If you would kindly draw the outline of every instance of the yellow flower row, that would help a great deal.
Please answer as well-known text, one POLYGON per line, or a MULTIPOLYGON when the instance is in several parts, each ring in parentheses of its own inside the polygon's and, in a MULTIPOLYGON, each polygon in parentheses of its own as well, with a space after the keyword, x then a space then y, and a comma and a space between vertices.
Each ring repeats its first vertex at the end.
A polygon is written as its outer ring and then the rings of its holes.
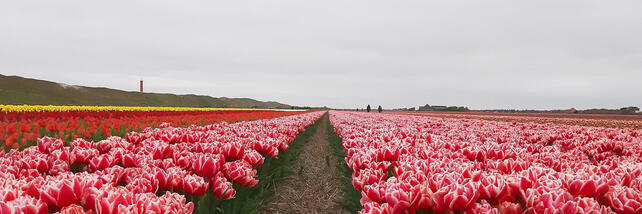
POLYGON ((186 107, 141 107, 119 106, 65 106, 43 105, 0 105, 0 111, 5 112, 56 112, 79 111, 211 111, 234 110, 275 110, 273 109, 259 109, 237 108, 208 108, 186 107))

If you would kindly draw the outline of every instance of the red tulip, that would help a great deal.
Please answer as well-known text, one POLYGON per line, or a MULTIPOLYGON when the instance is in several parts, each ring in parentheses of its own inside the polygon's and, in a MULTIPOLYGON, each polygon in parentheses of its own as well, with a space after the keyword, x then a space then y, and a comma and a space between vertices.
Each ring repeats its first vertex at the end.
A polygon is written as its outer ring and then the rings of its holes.
POLYGON ((44 214, 48 213, 48 208, 46 204, 40 200, 27 196, 22 196, 10 201, 0 201, 0 213, 5 214, 3 213, 12 214, 44 214))
POLYGON ((619 213, 627 214, 642 213, 642 194, 641 194, 633 189, 626 187, 622 187, 617 187, 611 192, 607 194, 607 201, 610 207, 614 210, 619 213))
POLYGON ((170 149, 168 145, 159 143, 154 146, 152 154, 154 160, 155 159, 163 159, 169 156, 170 152, 170 149))
POLYGON ((573 200, 572 195, 565 191, 561 189, 551 189, 546 187, 542 187, 537 189, 528 189, 529 195, 526 201, 527 207, 527 213, 550 213, 555 211, 558 213, 576 213, 576 204, 573 200))
POLYGON ((57 150, 52 151, 49 157, 51 159, 56 160, 60 160, 69 163, 71 160, 71 149, 68 147, 64 147, 64 148, 57 150))
POLYGON ((144 135, 135 132, 131 132, 126 134, 126 140, 131 143, 136 144, 140 143, 143 139, 144 141, 144 135))
POLYGON ((152 193, 140 194, 136 195, 137 200, 123 211, 131 212, 132 211, 137 211, 141 213, 193 213, 194 204, 192 202, 186 203, 185 197, 176 193, 166 192, 165 194, 159 197, 152 193))
MULTIPOLYGON (((101 171, 94 172, 94 174, 99 175, 100 175, 103 180, 108 183, 111 183, 128 182, 124 179, 128 178, 126 169, 123 168, 119 166, 115 166, 108 168, 104 169, 101 171)), ((131 178, 130 180, 127 181, 131 181, 131 178)))
POLYGON ((578 213, 589 214, 595 214, 612 213, 613 211, 607 207, 605 206, 600 205, 595 199, 591 198, 578 198, 577 200, 576 198, 577 204, 577 208, 578 213))
POLYGON ((59 139, 47 137, 42 137, 44 138, 39 138, 37 141, 38 148, 41 153, 45 154, 49 154, 53 151, 56 150, 61 149, 64 145, 63 141, 59 139))
POLYGON ((191 195, 198 196, 204 195, 209 185, 203 178, 198 176, 188 175, 183 180, 183 188, 182 188, 186 193, 191 195))
POLYGON ((498 199, 507 191, 507 186, 505 181, 501 175, 497 174, 492 174, 484 176, 480 179, 480 198, 488 200, 492 204, 497 204, 499 203, 498 199))
POLYGON ((501 214, 522 214, 523 212, 522 206, 519 204, 508 202, 502 202, 500 206, 499 210, 501 214))
POLYGON ((569 192, 574 195, 586 197, 597 197, 607 192, 608 190, 608 185, 606 179, 597 177, 598 176, 593 176, 585 178, 566 176, 565 181, 566 187, 569 192))
POLYGON ((178 133, 166 132, 161 135, 160 140, 161 140, 168 143, 178 143, 181 139, 181 135, 178 133))
POLYGON ((110 151, 113 146, 114 143, 111 140, 107 139, 105 140, 103 140, 96 143, 96 149, 98 149, 102 155, 110 151))
POLYGON ((230 162, 224 164, 223 170, 224 174, 227 179, 244 186, 252 187, 258 183, 258 180, 255 179, 257 172, 256 170, 252 168, 250 164, 241 160, 238 161, 230 162))
POLYGON ((477 170, 469 168, 465 168, 463 172, 462 173, 462 177, 466 179, 470 179, 474 181, 479 181, 482 177, 482 172, 481 170, 477 170))
POLYGON ((369 202, 371 203, 364 204, 364 209, 360 211, 359 210, 359 214, 382 214, 393 213, 393 212, 389 206, 387 205, 389 204, 379 204, 375 202, 369 202))
POLYGON ((482 199, 481 203, 475 203, 462 213, 469 214, 476 214, 480 213, 489 214, 498 214, 500 213, 499 210, 498 210, 490 205, 487 201, 483 200, 482 199))
POLYGON ((469 181, 463 184, 452 184, 446 187, 440 189, 432 195, 435 202, 439 204, 440 207, 448 208, 448 209, 456 211, 463 211, 472 206, 479 197, 479 184, 475 182, 469 181))
POLYGON ((640 177, 635 179, 634 179, 630 181, 629 187, 630 187, 638 191, 638 192, 642 192, 642 177, 640 177))
POLYGON ((114 159, 111 155, 107 154, 105 154, 92 158, 89 162, 89 167, 90 171, 93 171, 102 170, 112 166, 116 163, 114 159))
POLYGON ((263 164, 264 160, 264 157, 259 153, 253 150, 246 151, 243 157, 243 160, 251 164, 254 168, 258 168, 259 167, 263 164))
POLYGON ((386 190, 385 185, 375 183, 371 185, 367 185, 363 187, 362 195, 361 204, 366 204, 364 203, 370 202, 385 203, 386 201, 386 190))
POLYGON ((66 207, 62 209, 61 208, 60 214, 91 214, 91 211, 84 211, 84 210, 81 206, 77 205, 71 205, 66 207))
POLYGON ((381 151, 383 160, 390 161, 394 161, 398 160, 400 153, 398 149, 390 148, 383 148, 381 151))
POLYGON ((154 180, 151 180, 143 178, 136 178, 126 185, 127 190, 130 192, 135 194, 140 193, 150 193, 148 192, 154 193, 157 191, 158 187, 158 181, 154 180))
POLYGON ((358 172, 358 176, 353 176, 353 182, 352 180, 353 185, 357 190, 361 191, 363 187, 363 186, 381 182, 385 179, 386 175, 386 173, 381 170, 373 169, 363 169, 358 172))
POLYGON ((24 159, 20 160, 21 165, 20 163, 22 169, 34 169, 41 173, 49 170, 50 166, 48 162, 44 157, 40 156, 34 156, 28 159, 24 159))
POLYGON ((193 153, 185 151, 182 151, 178 150, 180 151, 175 151, 172 155, 172 159, 176 165, 184 168, 188 168, 192 167, 195 163, 197 158, 193 153))
POLYGON ((136 167, 138 162, 136 156, 133 154, 124 154, 122 160, 121 160, 124 167, 136 167))
POLYGON ((85 164, 89 163, 89 160, 99 155, 99 151, 95 149, 90 149, 78 147, 74 147, 71 151, 70 158, 70 164, 78 163, 81 164, 85 164))
POLYGON ((267 143, 263 142, 258 142, 254 144, 254 149, 260 153, 267 156, 274 157, 274 158, 278 156, 279 150, 275 147, 267 143))
POLYGON ((385 195, 386 201, 392 209, 393 214, 394 213, 400 213, 410 208, 413 202, 413 196, 409 193, 400 189, 396 189, 394 188, 392 189, 387 191, 385 195))
POLYGON ((431 209, 434 205, 433 194, 430 188, 426 185, 419 185, 413 188, 413 189, 416 199, 414 204, 413 207, 418 210, 427 210, 431 209))
POLYGON ((11 201, 18 197, 19 195, 17 189, 6 188, 4 189, 0 189, 0 201, 11 201))
POLYGON ((133 200, 133 198, 129 196, 122 193, 116 192, 105 192, 106 196, 96 198, 95 206, 95 210, 97 214, 116 214, 121 213, 125 210, 119 210, 122 208, 126 208, 133 200))
POLYGON ((217 176, 212 178, 211 182, 212 186, 212 190, 213 192, 218 198, 227 199, 233 198, 236 192, 233 188, 232 184, 229 182, 223 177, 222 177, 217 176))
POLYGON ((245 150, 243 145, 239 143, 227 143, 222 146, 221 150, 223 155, 225 156, 225 160, 228 161, 232 161, 240 159, 242 159, 245 153, 245 150))
POLYGON ((156 168, 153 168, 152 174, 154 177, 154 178, 158 183, 158 188, 163 190, 167 190, 170 189, 171 185, 171 182, 170 177, 164 170, 156 168))
POLYGON ((68 163, 64 161, 60 160, 55 160, 49 170, 49 174, 55 176, 63 173, 69 171, 70 167, 68 163))
POLYGON ((190 174, 186 171, 178 167, 171 167, 166 170, 166 172, 168 176, 167 181, 170 188, 178 189, 182 188, 183 184, 183 178, 190 174))
POLYGON ((204 154, 200 154, 197 159, 193 162, 192 168, 195 173, 202 176, 207 177, 213 177, 220 171, 218 170, 222 168, 224 162, 224 158, 220 155, 204 154))
POLYGON ((42 190, 40 192, 40 199, 48 205, 54 207, 61 208, 72 204, 76 202, 77 197, 72 189, 72 185, 66 182, 50 184, 48 186, 42 187, 42 190))
POLYGON ((486 155, 484 151, 480 150, 476 150, 469 148, 467 148, 462 150, 462 154, 467 158, 472 161, 474 160, 479 161, 484 161, 484 160, 486 157, 486 155))

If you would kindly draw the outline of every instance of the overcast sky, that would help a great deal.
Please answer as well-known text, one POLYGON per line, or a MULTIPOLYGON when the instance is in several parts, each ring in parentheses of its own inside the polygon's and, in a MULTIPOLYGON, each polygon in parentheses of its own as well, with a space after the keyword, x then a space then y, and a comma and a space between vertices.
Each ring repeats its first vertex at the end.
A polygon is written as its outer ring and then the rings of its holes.
POLYGON ((462 105, 477 109, 487 108, 546 109, 642 106, 642 1, 541 0, 533 1, 425 1, 326 0, 320 1, 245 1, 122 1, 118 0, 100 1, 56 1, 0 0, 0 73, 86 86, 98 86, 133 91, 138 90, 138 79, 144 79, 146 91, 233 97, 247 97, 262 100, 272 100, 293 105, 326 106, 341 108, 356 108, 369 104, 386 108, 419 106, 427 103, 435 105, 462 105))

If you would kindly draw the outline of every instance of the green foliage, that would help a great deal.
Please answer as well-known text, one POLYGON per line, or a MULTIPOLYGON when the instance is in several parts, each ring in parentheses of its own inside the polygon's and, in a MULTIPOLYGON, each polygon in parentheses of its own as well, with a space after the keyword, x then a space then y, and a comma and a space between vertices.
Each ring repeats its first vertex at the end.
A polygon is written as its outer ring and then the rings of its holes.
POLYGON ((298 175, 301 176, 304 172, 304 166, 303 165, 299 165, 300 167, 299 168, 298 175))
POLYGON ((468 108, 466 107, 448 106, 450 107, 448 107, 443 111, 468 111, 468 108))

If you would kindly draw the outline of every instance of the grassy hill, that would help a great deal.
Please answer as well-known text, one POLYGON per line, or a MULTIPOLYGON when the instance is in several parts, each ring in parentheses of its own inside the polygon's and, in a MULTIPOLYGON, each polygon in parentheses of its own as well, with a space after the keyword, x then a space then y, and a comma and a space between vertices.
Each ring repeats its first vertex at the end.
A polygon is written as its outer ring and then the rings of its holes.
POLYGON ((271 101, 269 103, 247 98, 216 98, 208 96, 198 95, 183 95, 152 93, 146 93, 132 92, 99 87, 72 86, 64 84, 15 76, 6 76, 0 74, 0 104, 27 104, 60 105, 103 105, 126 106, 164 106, 173 107, 177 106, 188 107, 226 107, 249 108, 289 108, 292 106, 271 101))

